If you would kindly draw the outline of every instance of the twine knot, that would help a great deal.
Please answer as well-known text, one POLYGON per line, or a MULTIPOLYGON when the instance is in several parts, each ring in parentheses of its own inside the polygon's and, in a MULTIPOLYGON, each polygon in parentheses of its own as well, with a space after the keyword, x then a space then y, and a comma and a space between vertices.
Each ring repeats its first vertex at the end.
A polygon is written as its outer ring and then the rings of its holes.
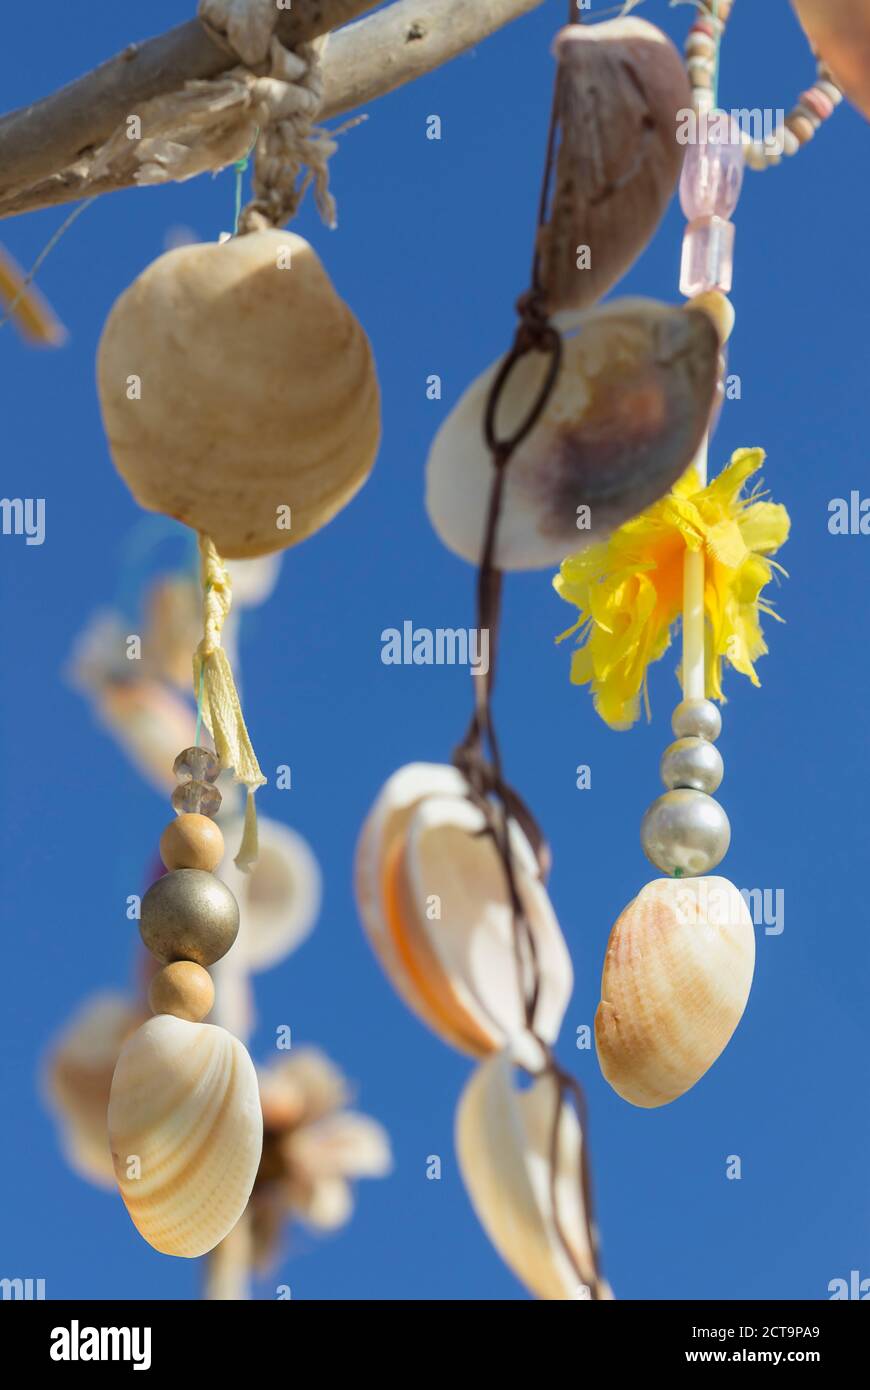
POLYGON ((247 786, 247 796, 243 839, 234 863, 241 869, 246 871, 257 859, 257 828, 254 792, 267 781, 261 771, 246 727, 230 664, 221 643, 223 627, 231 609, 232 593, 230 576, 212 540, 201 533, 199 540, 203 594, 203 637, 194 653, 193 669, 194 691, 201 691, 202 720, 213 736, 216 753, 223 769, 232 769, 236 781, 247 786))

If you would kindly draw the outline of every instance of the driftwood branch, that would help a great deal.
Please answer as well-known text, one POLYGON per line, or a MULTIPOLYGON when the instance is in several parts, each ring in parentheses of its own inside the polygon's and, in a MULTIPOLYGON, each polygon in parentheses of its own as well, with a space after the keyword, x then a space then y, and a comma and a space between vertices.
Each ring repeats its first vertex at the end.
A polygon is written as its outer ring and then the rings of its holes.
MULTIPOLYGON (((83 77, 33 105, 0 118, 0 219, 132 186, 132 178, 89 179, 86 157, 147 100, 180 89, 187 80, 214 78, 237 64, 232 55, 214 41, 204 26, 195 19, 155 39, 135 45, 83 77)), ((324 65, 325 90, 323 118, 339 115, 388 93, 449 61, 513 20, 538 7, 544 0, 401 0, 374 15, 350 24, 346 22, 372 8, 378 0, 294 0, 293 8, 282 17, 278 34, 286 45, 303 42, 345 24, 331 40, 324 65)))

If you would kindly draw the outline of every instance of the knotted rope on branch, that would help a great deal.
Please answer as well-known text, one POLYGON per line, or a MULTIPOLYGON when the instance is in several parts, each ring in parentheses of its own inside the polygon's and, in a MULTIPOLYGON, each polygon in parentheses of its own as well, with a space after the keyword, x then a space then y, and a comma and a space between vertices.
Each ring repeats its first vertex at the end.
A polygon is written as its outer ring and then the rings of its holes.
POLYGON ((289 51, 278 40, 274 31, 280 14, 274 0, 199 0, 198 16, 214 39, 239 59, 239 66, 212 81, 190 81, 180 90, 147 102, 89 158, 88 178, 129 177, 139 186, 183 180, 239 162, 254 148, 253 201, 241 212, 239 232, 283 224, 294 215, 309 185, 313 183, 319 212, 326 225, 336 226, 335 202, 329 190, 328 160, 337 148, 335 137, 356 120, 331 133, 314 124, 323 99, 322 57, 329 35, 289 51))

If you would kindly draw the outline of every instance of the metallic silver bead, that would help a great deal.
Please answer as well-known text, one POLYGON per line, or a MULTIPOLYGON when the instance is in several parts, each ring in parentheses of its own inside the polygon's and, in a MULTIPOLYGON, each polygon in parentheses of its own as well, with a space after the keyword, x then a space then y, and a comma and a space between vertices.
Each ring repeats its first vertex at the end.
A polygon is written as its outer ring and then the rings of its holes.
POLYGON ((698 737, 685 737, 679 739, 667 748, 661 758, 660 773, 664 785, 669 789, 690 788, 711 794, 720 786, 724 775, 723 757, 713 743, 698 737))
POLYGON ((692 789, 677 789, 668 791, 654 802, 645 813, 641 826, 641 845, 648 859, 668 875, 704 875, 720 863, 729 848, 731 833, 728 818, 722 807, 706 793, 692 789))
POLYGON ((672 729, 677 738, 696 736, 714 743, 720 734, 722 726, 721 715, 716 705, 705 699, 684 700, 675 708, 672 718, 672 729))
POLYGON ((145 945, 164 965, 177 960, 192 960, 205 968, 223 957, 235 941, 239 926, 239 909, 235 897, 222 881, 209 872, 196 869, 179 869, 168 873, 153 884, 142 898, 140 917, 140 934, 145 945))

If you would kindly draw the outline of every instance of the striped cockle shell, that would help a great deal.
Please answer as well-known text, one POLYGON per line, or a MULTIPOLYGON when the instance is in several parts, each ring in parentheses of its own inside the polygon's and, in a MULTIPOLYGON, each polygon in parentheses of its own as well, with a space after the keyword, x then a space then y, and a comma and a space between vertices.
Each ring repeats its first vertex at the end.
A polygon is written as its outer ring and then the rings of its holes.
POLYGON ((216 243, 185 245, 166 253, 145 269, 112 307, 97 351, 99 397, 112 460, 140 505, 177 519, 212 538, 221 556, 238 559, 269 554, 300 542, 330 521, 362 486, 373 465, 380 436, 379 388, 370 346, 362 326, 337 293, 311 245, 294 233, 270 228, 216 243))
MULTIPOLYGON (((364 825, 357 852, 356 887, 362 921, 379 960, 400 996, 437 1035, 461 1050, 480 1056, 503 1047, 508 1039, 527 1039, 525 1014, 521 1000, 511 912, 502 864, 491 838, 483 834, 484 814, 467 798, 465 781, 454 767, 412 763, 389 778, 364 825)), ((573 986, 571 961, 528 840, 514 821, 511 830, 518 885, 535 941, 540 982, 534 1025, 539 1036, 552 1043, 557 1036, 573 986)), ((524 985, 531 979, 527 947, 521 953, 524 985)))
POLYGON ((692 101, 685 65, 673 42, 654 25, 634 16, 588 25, 571 24, 558 32, 553 45, 559 66, 557 106, 560 136, 549 215, 540 235, 540 274, 550 312, 586 308, 601 298, 629 268, 650 241, 675 190, 683 161, 684 147, 677 141, 678 113, 691 109, 692 101))
MULTIPOLYGON (((665 494, 694 458, 712 412, 718 378, 719 337, 708 313, 641 299, 625 299, 566 319, 562 361, 557 381, 539 420, 511 455, 506 471, 494 562, 503 570, 546 569, 599 540, 665 494)), ((497 362, 469 387, 438 430, 429 454, 426 472, 426 507, 435 532, 449 549, 474 564, 481 559, 494 471, 483 428, 488 395, 501 363, 497 362)), ((529 353, 511 369, 496 411, 497 437, 510 437, 529 413, 541 389, 549 362, 541 353, 529 353)))
POLYGON ((484 1061, 473 1074, 460 1099, 456 1122, 456 1145, 460 1171, 479 1220, 502 1258, 532 1293, 544 1300, 589 1299, 594 1288, 597 1298, 612 1298, 609 1288, 596 1279, 588 1238, 581 1169, 583 1139, 576 1113, 571 1105, 562 1105, 558 1086, 552 1074, 545 1072, 522 1090, 515 1085, 513 1058, 507 1050, 484 1061), (555 1185, 551 1181, 551 1153, 558 1106, 560 1110, 555 1185))
POLYGON ((596 1047, 603 1075, 618 1094, 637 1107, 652 1108, 669 1103, 692 1088, 720 1056, 734 1032, 746 1007, 754 973, 755 943, 753 924, 745 899, 727 879, 712 877, 656 880, 648 883, 618 918, 609 938, 602 980, 602 996, 595 1020, 596 1047))
POLYGON ((247 1204, 258 1170, 262 1147, 263 1127, 256 1070, 243 1044, 219 1026, 186 1021, 169 1015, 157 1015, 141 1026, 122 1047, 112 1080, 108 1121, 114 1169, 123 1200, 139 1233, 158 1251, 175 1256, 198 1257, 213 1249, 234 1227, 247 1204))

